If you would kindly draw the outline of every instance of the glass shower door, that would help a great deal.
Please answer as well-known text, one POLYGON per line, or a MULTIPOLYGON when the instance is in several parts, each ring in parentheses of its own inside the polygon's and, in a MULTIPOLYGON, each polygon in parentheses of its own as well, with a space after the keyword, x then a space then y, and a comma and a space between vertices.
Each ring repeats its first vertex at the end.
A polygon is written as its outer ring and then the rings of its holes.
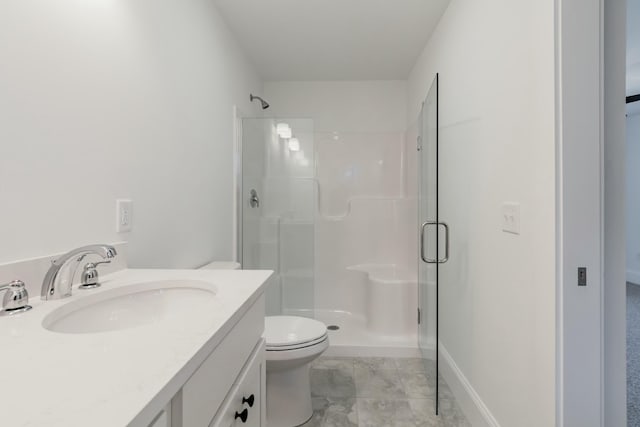
POLYGON ((314 317, 314 299, 315 265, 314 261, 316 194, 313 121, 309 119, 244 118, 242 122, 242 138, 240 150, 241 168, 238 196, 240 214, 239 223, 240 246, 239 255, 243 269, 266 269, 275 271, 266 285, 266 307, 268 316, 282 314, 314 317), (285 126, 288 130, 286 135, 277 130, 285 126))
POLYGON ((419 121, 418 154, 418 188, 419 252, 418 256, 419 322, 418 332, 419 336, 419 345, 426 368, 426 377, 429 389, 433 392, 436 404, 434 409, 438 414, 438 303, 438 266, 440 259, 439 242, 438 205, 438 75, 435 79, 422 106, 419 121))

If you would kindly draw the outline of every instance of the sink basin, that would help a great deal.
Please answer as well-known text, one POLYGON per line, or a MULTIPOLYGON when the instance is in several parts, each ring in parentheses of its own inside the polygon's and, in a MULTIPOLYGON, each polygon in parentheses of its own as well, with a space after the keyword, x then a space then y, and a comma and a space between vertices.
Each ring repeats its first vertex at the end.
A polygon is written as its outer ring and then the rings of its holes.
MULTIPOLYGON (((210 311, 217 307, 216 290, 210 283, 195 281, 183 281, 171 280, 133 284, 97 293, 68 303, 56 309, 44 318, 43 327, 54 332, 77 334, 105 332, 126 329, 157 322, 182 319, 194 313, 210 311)), ((76 294, 91 291, 77 290, 76 294)))

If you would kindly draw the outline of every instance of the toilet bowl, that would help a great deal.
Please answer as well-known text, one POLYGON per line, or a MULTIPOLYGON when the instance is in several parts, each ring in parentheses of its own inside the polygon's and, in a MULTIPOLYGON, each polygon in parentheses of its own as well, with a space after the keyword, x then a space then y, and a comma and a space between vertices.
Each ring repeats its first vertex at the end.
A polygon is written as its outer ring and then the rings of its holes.
POLYGON ((294 427, 303 424, 311 418, 312 414, 311 394, 309 372, 310 363, 324 352, 330 346, 326 326, 321 322, 308 318, 292 316, 266 316, 265 321, 266 359, 266 390, 267 421, 268 427, 294 427))

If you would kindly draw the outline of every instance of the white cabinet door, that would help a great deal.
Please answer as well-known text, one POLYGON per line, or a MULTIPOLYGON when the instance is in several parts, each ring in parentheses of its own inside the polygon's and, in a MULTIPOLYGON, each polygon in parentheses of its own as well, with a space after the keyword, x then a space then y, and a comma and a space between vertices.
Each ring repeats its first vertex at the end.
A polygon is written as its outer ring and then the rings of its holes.
POLYGON ((256 349, 239 378, 220 411, 209 427, 264 427, 265 407, 264 395, 265 389, 265 351, 264 340, 262 340, 256 349))
POLYGON ((171 404, 169 404, 158 414, 154 420, 148 427, 171 427, 171 404))

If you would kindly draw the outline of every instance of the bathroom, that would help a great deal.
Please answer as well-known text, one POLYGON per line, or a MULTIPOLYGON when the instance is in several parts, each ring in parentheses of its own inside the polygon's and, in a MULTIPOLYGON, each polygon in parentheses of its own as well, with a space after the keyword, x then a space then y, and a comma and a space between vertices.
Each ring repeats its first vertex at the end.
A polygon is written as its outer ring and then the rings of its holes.
MULTIPOLYGON (((4 296, 0 320, 0 360, 8 366, 0 399, 0 426, 98 426, 185 427, 246 425, 275 427, 384 426, 590 426, 570 420, 600 420, 600 405, 564 405, 564 393, 587 388, 579 382, 598 369, 565 374, 564 390, 557 385, 565 358, 579 344, 560 345, 559 328, 575 325, 558 310, 560 213, 558 162, 571 158, 558 155, 559 44, 557 1, 447 0, 397 2, 260 0, 9 0, 0 2, 0 279, 4 296)), ((589 0, 591 8, 578 32, 593 29, 600 0, 589 0)), ((594 42, 586 37, 563 38, 566 43, 594 42)))

